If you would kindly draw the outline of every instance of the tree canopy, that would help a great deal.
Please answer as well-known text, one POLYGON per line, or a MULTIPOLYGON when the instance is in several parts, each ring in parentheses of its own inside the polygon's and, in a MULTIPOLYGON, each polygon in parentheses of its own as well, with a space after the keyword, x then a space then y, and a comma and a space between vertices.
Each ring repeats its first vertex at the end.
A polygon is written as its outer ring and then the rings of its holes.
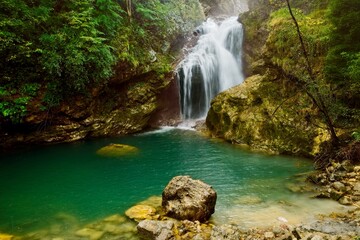
POLYGON ((160 73, 170 71, 169 60, 157 55, 158 62, 153 63, 154 52, 165 53, 169 47, 165 45, 166 39, 174 39, 187 26, 195 22, 190 20, 199 18, 194 5, 199 1, 187 0, 183 2, 152 0, 147 1, 141 0, 92 0, 88 1, 80 0, 0 0, 0 99, 0 119, 13 122, 20 122, 30 109, 47 109, 58 105, 65 99, 75 95, 89 95, 90 88, 100 85, 105 86, 110 78, 114 77, 114 72, 128 71, 145 72, 153 68, 160 73), (122 61, 124 67, 115 67, 122 61))

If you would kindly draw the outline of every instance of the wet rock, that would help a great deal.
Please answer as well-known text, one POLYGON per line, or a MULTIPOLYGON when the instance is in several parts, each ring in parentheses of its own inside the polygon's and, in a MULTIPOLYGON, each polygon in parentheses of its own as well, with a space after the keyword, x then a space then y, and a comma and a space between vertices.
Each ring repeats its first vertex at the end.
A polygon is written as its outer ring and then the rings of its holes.
POLYGON ((272 232, 265 232, 264 234, 264 238, 267 239, 274 239, 275 238, 275 234, 272 232))
POLYGON ((356 183, 355 184, 353 189, 355 193, 356 192, 360 193, 360 182, 358 182, 356 183))
POLYGON ((96 230, 89 228, 83 228, 85 229, 81 229, 76 232, 76 236, 82 237, 86 237, 91 240, 97 240, 101 238, 104 234, 104 232, 96 230))
POLYGON ((122 232, 118 225, 117 225, 110 223, 106 223, 108 224, 104 224, 102 228, 104 232, 111 233, 109 234, 116 235, 120 235, 122 232))
POLYGON ((346 188, 344 184, 340 182, 335 182, 334 181, 333 186, 336 190, 343 192, 346 191, 346 188))
POLYGON ((337 191, 333 189, 329 189, 328 191, 330 192, 330 198, 337 201, 343 196, 343 193, 339 191, 337 191))
POLYGON ((105 222, 111 222, 117 224, 123 223, 127 220, 126 219, 125 217, 118 214, 114 214, 116 215, 112 215, 104 219, 105 222))
POLYGON ((340 204, 345 205, 351 205, 352 203, 352 201, 350 197, 348 196, 344 196, 342 197, 338 200, 340 204))
POLYGON ((123 144, 111 144, 109 145, 104 147, 98 150, 96 153, 99 155, 110 157, 115 157, 127 155, 129 154, 138 152, 138 148, 131 146, 123 144))
POLYGON ((188 176, 177 176, 172 179, 169 183, 164 190, 162 194, 162 205, 166 215, 174 218, 179 220, 204 221, 208 220, 215 210, 215 207, 217 195, 213 188, 207 184, 199 180, 194 180, 188 176))
POLYGON ((312 237, 311 240, 323 240, 323 237, 319 236, 320 235, 316 235, 312 237))
POLYGON ((241 239, 241 233, 240 229, 236 226, 230 225, 222 225, 220 226, 215 226, 212 230, 210 239, 213 240, 236 240, 241 239))
POLYGON ((360 234, 360 229, 358 226, 343 221, 339 221, 331 219, 325 219, 325 220, 313 222, 307 225, 303 225, 302 228, 303 230, 319 232, 326 234, 337 235, 349 236, 354 236, 360 234))
POLYGON ((131 219, 138 221, 146 219, 153 219, 156 213, 156 209, 154 207, 146 205, 137 205, 132 207, 125 212, 125 215, 129 217, 131 219))
POLYGON ((174 238, 173 228, 174 226, 174 222, 169 220, 167 221, 146 220, 142 220, 137 226, 138 232, 140 236, 144 239, 153 240, 169 240, 174 238))

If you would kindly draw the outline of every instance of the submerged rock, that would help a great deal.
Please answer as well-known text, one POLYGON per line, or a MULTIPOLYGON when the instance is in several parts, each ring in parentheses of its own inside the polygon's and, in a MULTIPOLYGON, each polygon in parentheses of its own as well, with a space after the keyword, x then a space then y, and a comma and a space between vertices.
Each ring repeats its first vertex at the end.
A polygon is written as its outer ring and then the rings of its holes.
POLYGON ((177 176, 172 179, 169 183, 164 190, 162 194, 162 205, 166 215, 180 220, 205 221, 209 219, 211 215, 215 212, 215 207, 217 195, 213 188, 209 185, 199 180, 194 180, 188 176, 177 176))
POLYGON ((129 145, 121 144, 111 144, 109 145, 104 147, 100 149, 96 152, 99 156, 100 155, 108 157, 115 157, 122 156, 138 152, 138 148, 129 145))
POLYGON ((101 238, 104 234, 104 232, 96 230, 89 228, 83 228, 85 229, 81 229, 76 232, 76 236, 82 237, 86 237, 91 240, 97 240, 101 238))

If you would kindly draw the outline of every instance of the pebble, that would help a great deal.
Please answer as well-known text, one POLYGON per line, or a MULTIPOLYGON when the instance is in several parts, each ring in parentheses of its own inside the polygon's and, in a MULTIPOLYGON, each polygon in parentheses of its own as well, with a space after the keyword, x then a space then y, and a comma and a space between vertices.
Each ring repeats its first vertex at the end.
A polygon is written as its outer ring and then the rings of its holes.
POLYGON ((272 232, 265 232, 264 236, 266 240, 267 239, 274 239, 275 238, 275 234, 272 232))
POLYGON ((310 239, 313 240, 323 240, 323 237, 319 236, 320 235, 315 235, 315 236, 310 239))

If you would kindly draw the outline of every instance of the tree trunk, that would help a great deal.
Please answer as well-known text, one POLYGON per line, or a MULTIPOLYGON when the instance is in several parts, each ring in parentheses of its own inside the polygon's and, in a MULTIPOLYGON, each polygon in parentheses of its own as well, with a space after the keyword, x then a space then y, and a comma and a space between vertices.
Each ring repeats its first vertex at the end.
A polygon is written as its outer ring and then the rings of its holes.
POLYGON ((132 17, 132 4, 131 0, 126 0, 126 3, 127 13, 128 14, 130 21, 132 17))
MULTIPOLYGON (((331 142, 334 146, 338 145, 338 137, 337 137, 333 122, 329 114, 329 113, 328 109, 323 100, 323 98, 316 83, 312 68, 309 59, 305 45, 303 39, 298 23, 292 11, 289 0, 286 0, 288 9, 294 23, 295 24, 298 36, 301 46, 302 52, 306 62, 306 68, 308 73, 311 80, 314 84, 315 85, 313 94, 309 89, 305 88, 306 93, 310 97, 314 104, 322 114, 324 118, 326 124, 331 137, 331 142)), ((307 85, 305 81, 303 84, 307 85)))

